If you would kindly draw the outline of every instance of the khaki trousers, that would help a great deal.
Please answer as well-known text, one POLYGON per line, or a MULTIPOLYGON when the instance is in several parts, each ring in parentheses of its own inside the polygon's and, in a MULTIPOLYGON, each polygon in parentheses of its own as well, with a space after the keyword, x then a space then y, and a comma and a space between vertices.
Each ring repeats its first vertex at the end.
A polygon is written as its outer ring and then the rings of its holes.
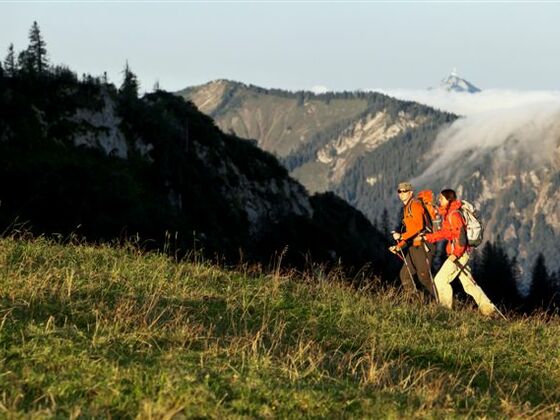
POLYGON ((458 275, 461 283, 466 293, 473 297, 478 306, 481 313, 486 314, 491 314, 495 310, 494 306, 482 289, 478 285, 473 278, 469 268, 466 265, 469 259, 469 255, 465 253, 455 262, 451 261, 448 257, 436 275, 434 281, 439 299, 441 305, 450 309, 452 308, 453 296, 452 288, 450 284, 458 275))

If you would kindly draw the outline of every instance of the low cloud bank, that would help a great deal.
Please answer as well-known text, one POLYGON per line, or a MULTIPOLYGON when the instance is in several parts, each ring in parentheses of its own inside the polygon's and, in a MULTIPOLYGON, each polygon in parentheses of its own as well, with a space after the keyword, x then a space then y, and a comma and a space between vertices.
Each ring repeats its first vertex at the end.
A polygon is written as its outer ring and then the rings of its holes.
POLYGON ((496 111, 490 111, 469 116, 458 120, 449 127, 440 132, 435 142, 433 151, 434 161, 422 176, 428 178, 453 165, 460 156, 465 156, 465 152, 470 152, 469 160, 475 160, 481 155, 492 151, 495 160, 505 160, 513 153, 521 153, 534 160, 536 164, 546 163, 557 156, 560 137, 560 102, 534 104, 496 111))
POLYGON ((438 89, 428 91, 392 90, 383 93, 405 100, 411 100, 463 116, 439 133, 433 148, 433 162, 425 172, 415 180, 420 184, 426 182, 442 171, 446 171, 468 152, 469 160, 474 160, 482 154, 491 153, 495 160, 507 160, 512 151, 525 154, 534 160, 536 164, 560 160, 560 91, 533 91, 489 90, 474 94, 450 92, 438 89))
POLYGON ((492 89, 473 94, 456 92, 449 92, 441 89, 425 90, 389 90, 375 89, 377 91, 399 99, 414 101, 420 103, 445 111, 454 113, 463 116, 468 116, 480 113, 528 106, 538 104, 560 102, 560 91, 526 91, 504 90, 492 89))

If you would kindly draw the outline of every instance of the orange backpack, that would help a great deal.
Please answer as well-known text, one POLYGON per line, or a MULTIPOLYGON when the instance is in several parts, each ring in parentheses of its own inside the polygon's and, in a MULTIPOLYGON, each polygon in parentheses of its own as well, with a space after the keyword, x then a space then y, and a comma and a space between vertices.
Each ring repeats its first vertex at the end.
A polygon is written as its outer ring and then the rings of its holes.
POLYGON ((423 190, 417 193, 417 198, 422 204, 425 209, 426 217, 424 222, 426 227, 430 230, 434 230, 434 223, 438 217, 438 213, 436 208, 433 202, 434 201, 433 192, 430 190, 423 190))

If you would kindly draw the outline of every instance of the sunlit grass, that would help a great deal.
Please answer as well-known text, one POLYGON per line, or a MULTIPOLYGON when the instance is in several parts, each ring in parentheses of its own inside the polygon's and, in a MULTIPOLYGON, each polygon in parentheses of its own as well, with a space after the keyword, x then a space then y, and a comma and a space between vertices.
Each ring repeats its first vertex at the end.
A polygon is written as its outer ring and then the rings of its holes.
POLYGON ((391 288, 382 287, 372 278, 369 288, 355 289, 337 273, 326 275, 319 268, 303 275, 275 270, 268 274, 247 266, 230 271, 201 261, 180 263, 157 253, 144 254, 131 247, 61 245, 42 239, 24 240, 0 239, 0 412, 1 416, 124 417, 334 417, 522 417, 551 418, 560 416, 560 325, 559 318, 510 316, 510 321, 482 318, 469 305, 452 312, 418 302, 408 303, 391 288))

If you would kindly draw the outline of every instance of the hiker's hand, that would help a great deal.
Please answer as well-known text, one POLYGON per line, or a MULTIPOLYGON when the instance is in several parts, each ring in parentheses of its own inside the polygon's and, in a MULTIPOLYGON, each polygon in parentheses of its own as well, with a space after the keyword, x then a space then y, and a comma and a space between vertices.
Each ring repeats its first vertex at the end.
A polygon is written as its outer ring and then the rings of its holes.
POLYGON ((400 233, 396 232, 392 232, 392 236, 395 241, 399 241, 401 239, 402 235, 400 233))
POLYGON ((422 242, 426 241, 426 238, 424 233, 421 233, 418 237, 420 241, 424 241, 422 242))
POLYGON ((450 254, 452 255, 449 255, 448 259, 452 262, 455 262, 457 260, 457 256, 454 254, 450 254))
POLYGON ((396 246, 391 246, 389 249, 389 251, 395 254, 396 254, 401 251, 401 248, 400 247, 395 245, 396 246))

